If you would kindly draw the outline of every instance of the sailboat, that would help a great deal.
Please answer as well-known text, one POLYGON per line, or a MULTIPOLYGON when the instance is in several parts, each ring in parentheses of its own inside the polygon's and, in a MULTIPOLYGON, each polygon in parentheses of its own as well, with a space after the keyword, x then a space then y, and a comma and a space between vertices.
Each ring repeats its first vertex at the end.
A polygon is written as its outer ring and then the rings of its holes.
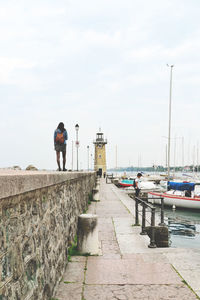
POLYGON ((161 203, 161 199, 155 199, 162 197, 164 200, 164 204, 166 205, 195 209, 200 209, 200 193, 199 195, 195 193, 195 186, 198 184, 193 183, 183 182, 181 183, 168 181, 170 180, 170 145, 171 123, 171 106, 172 84, 172 70, 174 66, 174 65, 168 66, 170 65, 166 65, 171 68, 170 73, 170 83, 169 106, 169 122, 168 145, 168 175, 167 190, 168 191, 159 193, 160 192, 149 192, 148 195, 148 201, 154 203, 158 204, 161 203))
POLYGON ((164 200, 164 204, 168 206, 177 207, 187 208, 192 209, 200 209, 200 193, 196 193, 194 188, 200 185, 196 183, 182 182, 172 182, 168 181, 167 186, 168 191, 160 193, 158 192, 149 192, 148 195, 148 201, 152 203, 159 204, 161 203, 161 196, 164 200), (160 199, 155 199, 158 198, 160 199))

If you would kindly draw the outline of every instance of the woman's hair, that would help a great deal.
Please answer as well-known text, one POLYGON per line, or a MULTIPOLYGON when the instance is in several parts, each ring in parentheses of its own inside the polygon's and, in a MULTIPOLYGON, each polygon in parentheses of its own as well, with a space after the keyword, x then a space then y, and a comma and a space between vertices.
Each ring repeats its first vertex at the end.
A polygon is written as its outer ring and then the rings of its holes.
POLYGON ((64 132, 65 131, 64 124, 63 122, 60 122, 57 128, 58 130, 59 128, 61 132, 64 132))

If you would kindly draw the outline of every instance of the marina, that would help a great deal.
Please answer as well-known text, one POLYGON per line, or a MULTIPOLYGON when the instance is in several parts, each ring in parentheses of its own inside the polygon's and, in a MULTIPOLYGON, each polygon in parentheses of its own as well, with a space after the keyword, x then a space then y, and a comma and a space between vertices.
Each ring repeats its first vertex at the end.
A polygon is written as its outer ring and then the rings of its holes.
MULTIPOLYGON (((179 182, 195 182, 193 191, 191 197, 185 197, 185 190, 179 191, 167 191, 167 181, 164 177, 167 175, 151 173, 147 174, 144 173, 141 183, 141 189, 142 195, 148 195, 148 201, 157 207, 161 204, 160 199, 155 199, 156 197, 160 198, 162 196, 164 199, 164 206, 165 222, 169 229, 169 233, 170 237, 169 242, 169 247, 182 248, 192 248, 196 249, 200 247, 200 202, 199 191, 200 173, 176 173, 173 179, 179 182), (152 196, 154 199, 150 200, 152 196)), ((134 194, 134 189, 132 185, 136 174, 126 172, 126 176, 132 179, 123 179, 124 173, 116 173, 115 178, 119 178, 119 182, 125 183, 125 185, 116 185, 127 194, 134 194)))

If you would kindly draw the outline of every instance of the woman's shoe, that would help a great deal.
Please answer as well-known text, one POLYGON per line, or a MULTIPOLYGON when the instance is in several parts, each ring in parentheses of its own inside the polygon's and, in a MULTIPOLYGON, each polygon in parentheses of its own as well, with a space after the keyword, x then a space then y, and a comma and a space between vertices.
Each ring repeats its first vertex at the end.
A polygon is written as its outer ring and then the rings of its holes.
POLYGON ((67 169, 65 168, 63 168, 63 171, 67 171, 67 169))

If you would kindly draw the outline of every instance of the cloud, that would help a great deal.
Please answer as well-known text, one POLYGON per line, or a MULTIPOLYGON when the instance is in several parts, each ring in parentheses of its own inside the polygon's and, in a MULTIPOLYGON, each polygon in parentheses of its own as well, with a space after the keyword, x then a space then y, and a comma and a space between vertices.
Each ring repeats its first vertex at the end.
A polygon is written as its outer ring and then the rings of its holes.
POLYGON ((0 84, 11 84, 15 83, 15 80, 13 78, 13 74, 14 72, 18 72, 20 70, 28 70, 33 69, 36 65, 34 62, 25 60, 25 59, 18 58, 4 57, 0 57, 0 84))
POLYGON ((0 110, 4 112, 1 117, 0 129, 4 131, 7 127, 9 134, 6 142, 8 150, 4 151, 0 160, 0 166, 6 162, 10 164, 18 162, 24 165, 23 143, 19 143, 16 132, 20 132, 22 127, 25 134, 29 134, 26 156, 26 163, 33 159, 37 166, 55 168, 55 160, 52 144, 52 133, 60 119, 65 122, 69 131, 69 154, 71 143, 75 136, 74 125, 80 122, 80 137, 81 141, 80 156, 84 166, 87 143, 92 150, 92 140, 99 125, 109 138, 108 151, 108 166, 114 165, 113 155, 114 147, 118 144, 120 156, 119 165, 128 164, 128 159, 136 164, 140 154, 144 164, 150 164, 160 156, 160 164, 164 163, 164 155, 157 154, 166 151, 160 137, 167 134, 168 123, 169 73, 166 63, 175 64, 173 72, 172 115, 172 132, 178 135, 185 135, 185 144, 190 135, 194 141, 198 137, 199 120, 198 113, 199 109, 200 79, 199 69, 200 47, 199 35, 200 31, 199 18, 200 5, 198 1, 175 0, 163 1, 154 0, 116 1, 99 0, 95 1, 66 0, 37 0, 29 2, 23 0, 15 1, 2 1, 0 5, 0 33, 1 37, 0 78, 0 89, 1 95, 0 110), (44 151, 40 154, 38 148, 42 143, 44 151), (12 149, 14 144, 16 150, 14 155, 12 149), (139 123, 139 129, 135 130, 139 123))

